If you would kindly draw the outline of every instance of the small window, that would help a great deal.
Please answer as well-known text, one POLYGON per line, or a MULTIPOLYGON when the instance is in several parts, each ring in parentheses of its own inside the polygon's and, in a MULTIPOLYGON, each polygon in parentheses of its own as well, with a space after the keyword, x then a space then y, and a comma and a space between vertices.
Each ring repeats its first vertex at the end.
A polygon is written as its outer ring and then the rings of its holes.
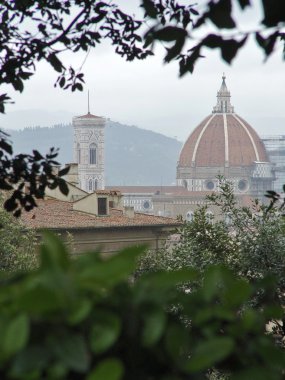
POLYGON ((248 182, 245 180, 243 179, 238 182, 238 187, 239 191, 246 191, 248 187, 248 182))
POLYGON ((93 181, 91 178, 88 182, 88 189, 89 191, 93 191, 93 181))
POLYGON ((107 198, 98 198, 98 215, 107 215, 107 198))
POLYGON ((96 158, 97 151, 96 146, 93 142, 89 147, 89 164, 96 164, 97 162, 97 156, 96 158))
POLYGON ((149 201, 148 200, 144 200, 146 201, 143 201, 143 208, 147 210, 150 209, 151 206, 149 201))
POLYGON ((192 211, 188 211, 186 215, 186 221, 188 222, 192 222, 194 219, 194 213, 192 211))
POLYGON ((215 185, 213 181, 209 180, 207 181, 206 182, 206 189, 209 190, 213 190, 215 187, 215 185))
POLYGON ((99 180, 95 179, 94 184, 94 190, 96 191, 98 188, 98 181, 99 180))

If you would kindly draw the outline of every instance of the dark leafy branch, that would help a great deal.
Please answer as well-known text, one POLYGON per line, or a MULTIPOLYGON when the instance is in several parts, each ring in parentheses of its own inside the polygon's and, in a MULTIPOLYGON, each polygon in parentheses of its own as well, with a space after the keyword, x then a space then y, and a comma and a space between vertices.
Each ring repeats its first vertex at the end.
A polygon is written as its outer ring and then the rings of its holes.
POLYGON ((199 3, 185 6, 174 0, 144 0, 143 5, 145 12, 145 16, 152 24, 145 36, 145 46, 154 45, 158 40, 171 46, 165 46, 166 54, 164 58, 165 62, 177 59, 179 63, 180 71, 180 77, 190 72, 193 73, 194 67, 198 60, 204 56, 202 52, 203 48, 220 49, 222 59, 226 62, 230 64, 236 56, 238 52, 244 45, 250 35, 254 35, 258 46, 262 49, 267 59, 273 52, 277 43, 281 41, 284 45, 285 39, 284 26, 285 28, 285 3, 276 0, 272 1, 264 0, 262 3, 264 17, 254 31, 242 32, 239 29, 239 22, 234 18, 233 11, 233 6, 236 2, 243 11, 248 7, 253 6, 251 0, 220 0, 216 1, 212 0, 208 1, 204 9, 200 9, 199 3), (202 32, 201 37, 201 28, 205 26, 214 27, 214 31, 209 33, 202 32))
MULTIPOLYGON (((95 47, 104 39, 110 39, 116 49, 116 53, 129 60, 145 58, 152 53, 143 47, 141 36, 137 33, 143 23, 137 20, 121 11, 117 6, 109 2, 89 0, 57 1, 52 0, 44 1, 14 1, 6 0, 1 2, 0 9, 1 24, 0 31, 0 84, 12 85, 15 90, 22 92, 24 88, 24 81, 30 78, 36 72, 36 63, 40 61, 47 61, 56 72, 61 73, 56 83, 64 89, 71 87, 72 91, 77 90, 82 90, 83 75, 71 67, 66 67, 61 58, 62 51, 69 50, 73 52, 86 51, 91 47, 95 47)), ((0 111, 4 113, 4 105, 8 99, 2 96, 0 100, 1 107, 0 111)))

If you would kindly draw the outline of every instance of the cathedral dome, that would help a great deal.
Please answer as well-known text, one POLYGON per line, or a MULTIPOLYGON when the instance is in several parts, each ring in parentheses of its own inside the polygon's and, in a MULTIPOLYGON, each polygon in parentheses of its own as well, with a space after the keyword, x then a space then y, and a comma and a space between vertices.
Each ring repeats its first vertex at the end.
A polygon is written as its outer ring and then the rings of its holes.
POLYGON ((223 74, 221 87, 217 94, 217 103, 214 107, 211 115, 207 116, 192 132, 182 148, 179 159, 177 169, 177 185, 183 186, 190 190, 195 191, 214 190, 217 185, 217 177, 219 174, 224 176, 232 181, 236 191, 255 194, 271 188, 272 174, 272 168, 268 160, 267 154, 263 143, 255 131, 245 120, 235 113, 230 101, 231 96, 226 84, 224 75, 223 74))
POLYGON ((213 167, 228 166, 250 166, 256 161, 267 161, 267 155, 263 144, 254 129, 244 120, 239 116, 235 114, 224 114, 214 113, 204 119, 192 133, 187 140, 182 149, 179 160, 180 166, 190 166, 194 167, 205 166, 213 167))
POLYGON ((218 100, 212 114, 208 116, 196 127, 187 140, 182 149, 179 160, 179 166, 205 167, 238 166, 250 166, 256 161, 261 162, 268 161, 264 145, 253 128, 243 119, 235 113, 230 103, 230 95, 225 83, 225 78, 223 75, 223 82, 217 96, 218 100))

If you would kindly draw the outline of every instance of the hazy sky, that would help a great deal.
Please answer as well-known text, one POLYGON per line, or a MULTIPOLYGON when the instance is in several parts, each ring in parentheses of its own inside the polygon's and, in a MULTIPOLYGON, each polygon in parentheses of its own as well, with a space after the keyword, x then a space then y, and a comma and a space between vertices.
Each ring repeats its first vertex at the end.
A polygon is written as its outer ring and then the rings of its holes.
MULTIPOLYGON (((210 113, 216 102, 216 93, 220 86, 222 73, 225 72, 227 85, 231 92, 233 104, 237 113, 244 118, 261 134, 285 134, 285 64, 282 60, 282 47, 264 64, 264 56, 256 45, 252 40, 240 53, 232 65, 228 66, 222 62, 218 51, 204 51, 206 57, 198 62, 193 75, 189 74, 182 79, 178 79, 178 62, 164 65, 162 61, 162 48, 158 47, 156 56, 140 62, 139 61, 128 63, 114 54, 112 47, 105 44, 91 51, 83 68, 86 82, 85 89, 89 89, 91 112, 129 125, 133 125, 165 134, 183 141, 200 121, 210 113)), ((25 91, 21 94, 14 94, 9 91, 16 103, 7 108, 7 112, 31 109, 44 109, 52 112, 62 110, 78 115, 87 113, 87 91, 73 93, 52 87, 57 76, 46 64, 39 64, 36 75, 25 84, 25 91)), ((245 14, 245 27, 250 28, 261 16, 258 9, 245 14)), ((65 62, 71 62, 76 67, 81 67, 85 54, 67 55, 65 62)), ((124 5, 128 8, 134 10, 136 1, 132 0, 132 3, 124 1, 124 5)), ((5 125, 5 117, 1 116, 0 121, 1 125, 5 125)))

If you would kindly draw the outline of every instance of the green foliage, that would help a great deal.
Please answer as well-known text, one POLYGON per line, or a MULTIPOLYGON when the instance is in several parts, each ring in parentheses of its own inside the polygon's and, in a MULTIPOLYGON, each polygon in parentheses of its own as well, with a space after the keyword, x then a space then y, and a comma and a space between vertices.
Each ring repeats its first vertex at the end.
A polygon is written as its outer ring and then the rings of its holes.
MULTIPOLYGON (((274 294, 272 295, 278 304, 284 307, 285 303, 285 282, 284 278, 285 264, 285 224, 278 208, 270 203, 270 207, 263 205, 257 200, 252 203, 251 207, 240 206, 234 195, 231 183, 220 177, 219 187, 221 192, 211 194, 207 199, 216 209, 219 214, 217 220, 206 214, 207 206, 198 208, 194 214, 194 221, 186 222, 180 230, 180 241, 176 246, 162 250, 154 256, 151 252, 140 260, 138 273, 143 273, 144 271, 164 269, 169 271, 184 268, 196 268, 202 275, 210 265, 223 265, 232 270, 239 277, 251 283, 255 283, 269 275, 275 276, 277 284, 274 294)), ((276 335, 276 339, 280 344, 284 344, 285 330, 284 331, 285 321, 284 316, 282 320, 274 320, 273 330, 276 335)), ((252 304, 259 308, 263 298, 262 291, 251 298, 252 304)), ((184 285, 187 289, 190 285, 184 285)))
POLYGON ((14 217, 1 207, 3 203, 0 196, 0 272, 20 271, 34 268, 37 264, 35 249, 36 237, 35 232, 25 227, 14 217))
POLYGON ((284 366, 284 352, 274 345, 270 335, 264 334, 265 325, 270 319, 283 313, 270 297, 275 286, 273 279, 264 279, 262 283, 252 285, 235 277, 230 271, 220 267, 214 267, 205 272, 203 285, 197 290, 193 290, 189 293, 179 290, 179 284, 186 281, 190 283, 197 279, 198 272, 190 269, 146 274, 133 284, 129 279, 136 266, 137 258, 144 252, 143 248, 126 249, 113 256, 102 258, 99 253, 89 253, 71 261, 65 246, 55 237, 47 233, 40 253, 41 261, 37 269, 1 282, 0 293, 0 330, 2 343, 0 349, 0 378, 25 380, 30 379, 64 380, 70 379, 95 380, 100 379, 117 380, 150 379, 177 380, 214 378, 214 374, 226 373, 230 378, 239 379, 265 378, 277 380, 281 379, 284 366), (262 310, 257 311, 247 306, 249 297, 260 291, 265 295, 262 310))

